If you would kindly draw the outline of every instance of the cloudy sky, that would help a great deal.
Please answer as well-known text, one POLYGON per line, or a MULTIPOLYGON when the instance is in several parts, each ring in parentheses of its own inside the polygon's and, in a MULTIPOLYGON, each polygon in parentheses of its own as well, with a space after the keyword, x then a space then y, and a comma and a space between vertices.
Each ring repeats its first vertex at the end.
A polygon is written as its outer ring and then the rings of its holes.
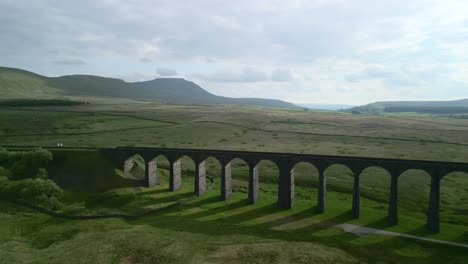
POLYGON ((135 0, 131 1, 103 0, 64 1, 60 0, 0 0, 0 65, 25 69, 49 76, 80 73, 122 78, 128 81, 148 80, 158 77, 182 77, 193 81, 215 94, 234 97, 253 97, 281 99, 296 103, 328 103, 359 104, 383 100, 438 100, 468 98, 468 1, 395 0, 391 1, 357 0, 296 0, 177 1, 135 0))

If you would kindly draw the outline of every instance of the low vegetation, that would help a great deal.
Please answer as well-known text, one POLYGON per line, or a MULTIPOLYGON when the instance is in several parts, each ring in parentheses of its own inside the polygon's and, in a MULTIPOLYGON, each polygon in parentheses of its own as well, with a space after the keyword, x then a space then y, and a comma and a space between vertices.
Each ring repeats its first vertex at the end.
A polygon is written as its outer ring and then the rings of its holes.
POLYGON ((0 101, 0 106, 20 107, 31 106, 73 106, 86 104, 85 102, 73 101, 69 100, 57 99, 13 99, 9 100, 6 100, 0 101))
POLYGON ((37 205, 47 208, 54 209, 60 208, 61 204, 59 200, 63 192, 61 188, 55 184, 52 180, 47 179, 47 172, 44 167, 52 158, 51 153, 45 150, 26 151, 18 152, 11 152, 0 148, 0 198, 11 201, 27 202, 28 204, 37 205))
POLYGON ((463 100, 447 101, 411 101, 377 102, 361 106, 351 108, 344 111, 356 114, 369 113, 373 114, 392 113, 410 113, 433 114, 440 114, 444 115, 451 114, 460 114, 468 112, 468 99, 461 99, 463 100))
MULTIPOLYGON (((343 232, 336 224, 348 223, 460 243, 468 243, 468 177, 464 174, 449 174, 441 183, 441 234, 431 234, 425 226, 430 178, 422 171, 407 171, 399 179, 399 226, 389 226, 386 219, 390 178, 387 172, 378 168, 369 168, 361 176, 361 219, 352 220, 349 212, 352 200, 352 178, 345 166, 334 166, 327 170, 327 209, 324 215, 316 213, 317 171, 311 164, 301 163, 295 168, 296 186, 296 205, 290 210, 276 209, 278 170, 272 162, 260 161, 260 201, 254 205, 247 205, 247 166, 242 160, 234 160, 232 169, 235 192, 227 201, 220 201, 219 179, 221 168, 216 159, 207 161, 207 172, 215 182, 205 195, 143 217, 87 220, 68 220, 32 211, 17 204, 1 201, 0 263, 62 263, 71 259, 81 262, 139 263, 242 262, 255 256, 256 263, 467 263, 466 249, 379 235, 359 236, 343 232)), ((24 107, 18 109, 0 108, 0 145, 32 145, 55 146, 58 141, 69 147, 103 147, 132 146, 224 149, 438 160, 467 162, 468 121, 447 116, 410 114, 386 116, 324 112, 252 107, 212 106, 177 106, 154 104, 123 104, 94 104, 40 109, 24 107)), ((164 185, 148 189, 140 187, 134 179, 142 179, 142 157, 136 157, 138 166, 125 173, 108 162, 95 151, 63 149, 54 151, 54 162, 49 162, 48 178, 44 178, 43 163, 33 160, 50 160, 46 151, 12 152, 2 155, 2 182, 10 190, 22 189, 22 181, 55 182, 62 188, 62 192, 50 186, 39 188, 41 193, 60 202, 59 207, 41 202, 37 204, 67 215, 135 214, 164 207, 193 196, 194 163, 188 158, 182 159, 183 189, 173 193, 168 191, 168 163, 162 156, 158 160, 158 170, 164 185), (35 164, 35 170, 26 170, 22 164, 35 164)), ((31 203, 40 200, 33 196, 24 200, 31 203)))

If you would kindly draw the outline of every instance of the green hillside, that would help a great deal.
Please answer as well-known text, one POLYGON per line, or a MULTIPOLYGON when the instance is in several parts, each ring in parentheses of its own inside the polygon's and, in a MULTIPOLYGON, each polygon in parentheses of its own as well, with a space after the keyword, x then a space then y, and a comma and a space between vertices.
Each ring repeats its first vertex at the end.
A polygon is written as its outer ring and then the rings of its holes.
POLYGON ((447 114, 464 113, 468 113, 468 99, 460 99, 462 100, 444 101, 399 101, 377 102, 361 106, 356 107, 346 110, 347 112, 358 113, 387 113, 410 112, 422 113, 439 114, 447 114))
POLYGON ((29 72, 23 70, 0 67, 0 98, 3 99, 36 98, 38 99, 57 98, 62 96, 62 91, 52 86, 48 85, 48 78, 29 72))
POLYGON ((126 82, 120 79, 102 77, 87 75, 72 75, 50 78, 26 71, 13 68, 0 67, 0 98, 5 99, 62 99, 72 97, 89 97, 112 98, 121 98, 140 101, 160 102, 170 104, 205 104, 209 105, 214 104, 242 104, 275 107, 298 107, 293 104, 278 100, 247 98, 230 98, 213 95, 194 83, 181 78, 159 78, 154 80, 141 82, 126 82))

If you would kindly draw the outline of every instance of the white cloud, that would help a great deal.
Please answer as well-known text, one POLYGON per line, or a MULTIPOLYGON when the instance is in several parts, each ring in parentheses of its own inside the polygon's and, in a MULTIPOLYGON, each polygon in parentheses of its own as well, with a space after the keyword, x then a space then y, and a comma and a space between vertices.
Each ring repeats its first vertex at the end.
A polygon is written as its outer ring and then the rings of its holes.
POLYGON ((294 78, 293 77, 291 73, 288 69, 275 69, 272 73, 271 79, 273 80, 271 81, 284 82, 288 82, 293 81, 294 78))
POLYGON ((299 102, 308 97, 311 102, 362 103, 373 100, 400 99, 450 99, 454 97, 468 97, 468 81, 466 71, 468 64, 468 2, 451 0, 377 1, 366 0, 350 1, 341 0, 285 1, 276 0, 198 1, 137 0, 132 2, 113 0, 85 0, 77 2, 50 0, 37 1, 0 1, 0 56, 3 65, 57 75, 83 72, 111 76, 133 76, 132 79, 142 79, 135 74, 140 72, 147 77, 152 77, 155 65, 165 65, 179 74, 199 80, 208 90, 227 96, 271 97, 299 102))
POLYGON ((157 68, 156 72, 157 72, 158 75, 164 77, 171 76, 175 76, 177 75, 177 71, 173 70, 174 69, 162 68, 157 68))
POLYGON ((250 67, 245 67, 241 70, 227 69, 219 70, 213 73, 209 74, 194 74, 192 77, 205 81, 212 82, 225 82, 244 83, 259 82, 263 82, 268 80, 267 74, 261 70, 250 67))
POLYGON ((53 60, 51 63, 59 65, 68 66, 75 66, 86 65, 86 62, 84 60, 78 59, 63 59, 59 60, 53 60))

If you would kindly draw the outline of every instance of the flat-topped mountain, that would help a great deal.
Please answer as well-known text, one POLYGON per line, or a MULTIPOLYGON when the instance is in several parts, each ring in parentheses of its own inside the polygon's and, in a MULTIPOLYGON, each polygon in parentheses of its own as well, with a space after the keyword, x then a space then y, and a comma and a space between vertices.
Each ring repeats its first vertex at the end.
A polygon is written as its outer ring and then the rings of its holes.
POLYGON ((294 104, 279 100, 252 98, 232 98, 219 96, 212 94, 193 82, 178 78, 158 78, 153 80, 140 82, 126 82, 120 79, 88 75, 70 75, 58 77, 47 77, 23 70, 14 68, 0 67, 0 99, 40 99, 63 98, 69 96, 122 98, 141 101, 157 102, 171 104, 241 104, 276 107, 296 108, 294 104))

